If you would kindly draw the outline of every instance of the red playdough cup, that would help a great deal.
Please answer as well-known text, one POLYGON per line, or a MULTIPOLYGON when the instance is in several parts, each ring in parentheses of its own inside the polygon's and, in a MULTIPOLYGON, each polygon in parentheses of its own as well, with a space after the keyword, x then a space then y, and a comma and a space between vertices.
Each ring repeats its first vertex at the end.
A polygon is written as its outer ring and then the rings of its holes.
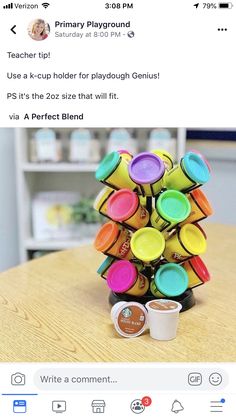
POLYGON ((125 259, 129 260, 135 257, 133 254, 130 247, 131 233, 125 228, 119 225, 112 221, 110 221, 102 226, 99 230, 96 236, 94 244, 96 250, 100 251, 109 256, 114 256, 119 259, 125 259))
POLYGON ((107 212, 109 217, 113 220, 124 224, 136 230, 140 228, 144 227, 148 224, 149 218, 149 214, 147 210, 141 205, 139 200, 137 194, 132 191, 128 189, 121 189, 110 196, 108 201, 107 212))
POLYGON ((202 260, 199 256, 195 256, 187 261, 182 265, 184 269, 185 269, 188 275, 189 280, 189 284, 188 287, 190 288, 194 288, 198 286, 202 285, 210 280, 210 274, 206 266, 202 260))

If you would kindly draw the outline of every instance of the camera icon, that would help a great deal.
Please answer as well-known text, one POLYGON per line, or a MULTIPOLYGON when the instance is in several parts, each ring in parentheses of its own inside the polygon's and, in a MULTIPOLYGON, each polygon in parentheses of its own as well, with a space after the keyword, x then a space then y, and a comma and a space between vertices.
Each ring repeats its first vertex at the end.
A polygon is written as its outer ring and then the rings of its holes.
POLYGON ((11 377, 11 385, 17 385, 17 386, 21 385, 25 385, 26 378, 25 375, 19 372, 12 374, 11 377))

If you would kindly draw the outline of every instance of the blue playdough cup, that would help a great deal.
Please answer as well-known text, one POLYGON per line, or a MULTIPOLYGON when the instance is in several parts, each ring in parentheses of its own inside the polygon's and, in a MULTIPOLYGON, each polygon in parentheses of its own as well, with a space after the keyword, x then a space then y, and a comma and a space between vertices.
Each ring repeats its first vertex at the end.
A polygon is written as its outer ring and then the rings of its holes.
POLYGON ((166 174, 164 178, 164 184, 167 189, 173 189, 181 191, 185 193, 197 188, 204 184, 209 180, 210 176, 210 172, 208 167, 204 160, 197 154, 192 152, 188 152, 181 160, 180 163, 168 172, 166 174))

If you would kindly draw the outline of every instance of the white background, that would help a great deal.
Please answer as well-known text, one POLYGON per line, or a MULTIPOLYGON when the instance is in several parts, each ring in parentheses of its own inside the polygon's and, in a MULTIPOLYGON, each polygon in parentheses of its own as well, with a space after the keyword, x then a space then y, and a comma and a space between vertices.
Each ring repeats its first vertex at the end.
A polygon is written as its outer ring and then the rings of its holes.
POLYGON ((1 101, 2 105, 1 126, 119 126, 235 126, 235 111, 234 106, 235 88, 235 20, 236 6, 229 10, 212 9, 204 10, 201 2, 197 10, 193 5, 195 1, 183 0, 179 1, 173 0, 164 1, 156 0, 143 1, 133 0, 134 10, 105 10, 105 1, 98 0, 58 2, 52 1, 46 10, 42 7, 37 10, 1 10, 1 52, 1 101), (160 73, 160 80, 120 81, 97 82, 65 81, 61 82, 53 81, 42 82, 33 80, 6 80, 6 72, 69 72, 118 72, 160 73), (79 21, 131 21, 131 27, 135 32, 135 38, 131 39, 125 36, 118 38, 55 38, 54 20, 79 21), (54 101, 50 102, 5 100, 7 92, 49 92, 57 93, 62 92, 117 92, 120 99, 116 101, 54 101), (84 121, 23 121, 22 117, 26 112, 39 114, 68 112, 74 114, 84 112, 84 121), (47 40, 40 42, 32 41, 27 34, 28 23, 33 19, 41 17, 50 23, 51 33, 47 40), (51 52, 52 60, 25 60, 7 59, 6 51, 19 52, 25 51, 30 52, 40 51, 51 52), (20 115, 22 119, 10 122, 9 115, 15 113, 20 115), (10 28, 16 24, 16 35, 12 34, 10 28), (217 27, 226 27, 229 31, 219 32, 217 27))

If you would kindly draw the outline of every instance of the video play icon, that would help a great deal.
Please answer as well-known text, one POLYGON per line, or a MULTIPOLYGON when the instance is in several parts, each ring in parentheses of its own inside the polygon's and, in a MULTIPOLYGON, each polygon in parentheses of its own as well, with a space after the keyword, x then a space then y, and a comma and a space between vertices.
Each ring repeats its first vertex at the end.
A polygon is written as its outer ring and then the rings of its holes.
POLYGON ((57 399, 56 401, 52 401, 52 411, 56 413, 62 413, 66 411, 66 401, 59 400, 59 402, 57 399))

